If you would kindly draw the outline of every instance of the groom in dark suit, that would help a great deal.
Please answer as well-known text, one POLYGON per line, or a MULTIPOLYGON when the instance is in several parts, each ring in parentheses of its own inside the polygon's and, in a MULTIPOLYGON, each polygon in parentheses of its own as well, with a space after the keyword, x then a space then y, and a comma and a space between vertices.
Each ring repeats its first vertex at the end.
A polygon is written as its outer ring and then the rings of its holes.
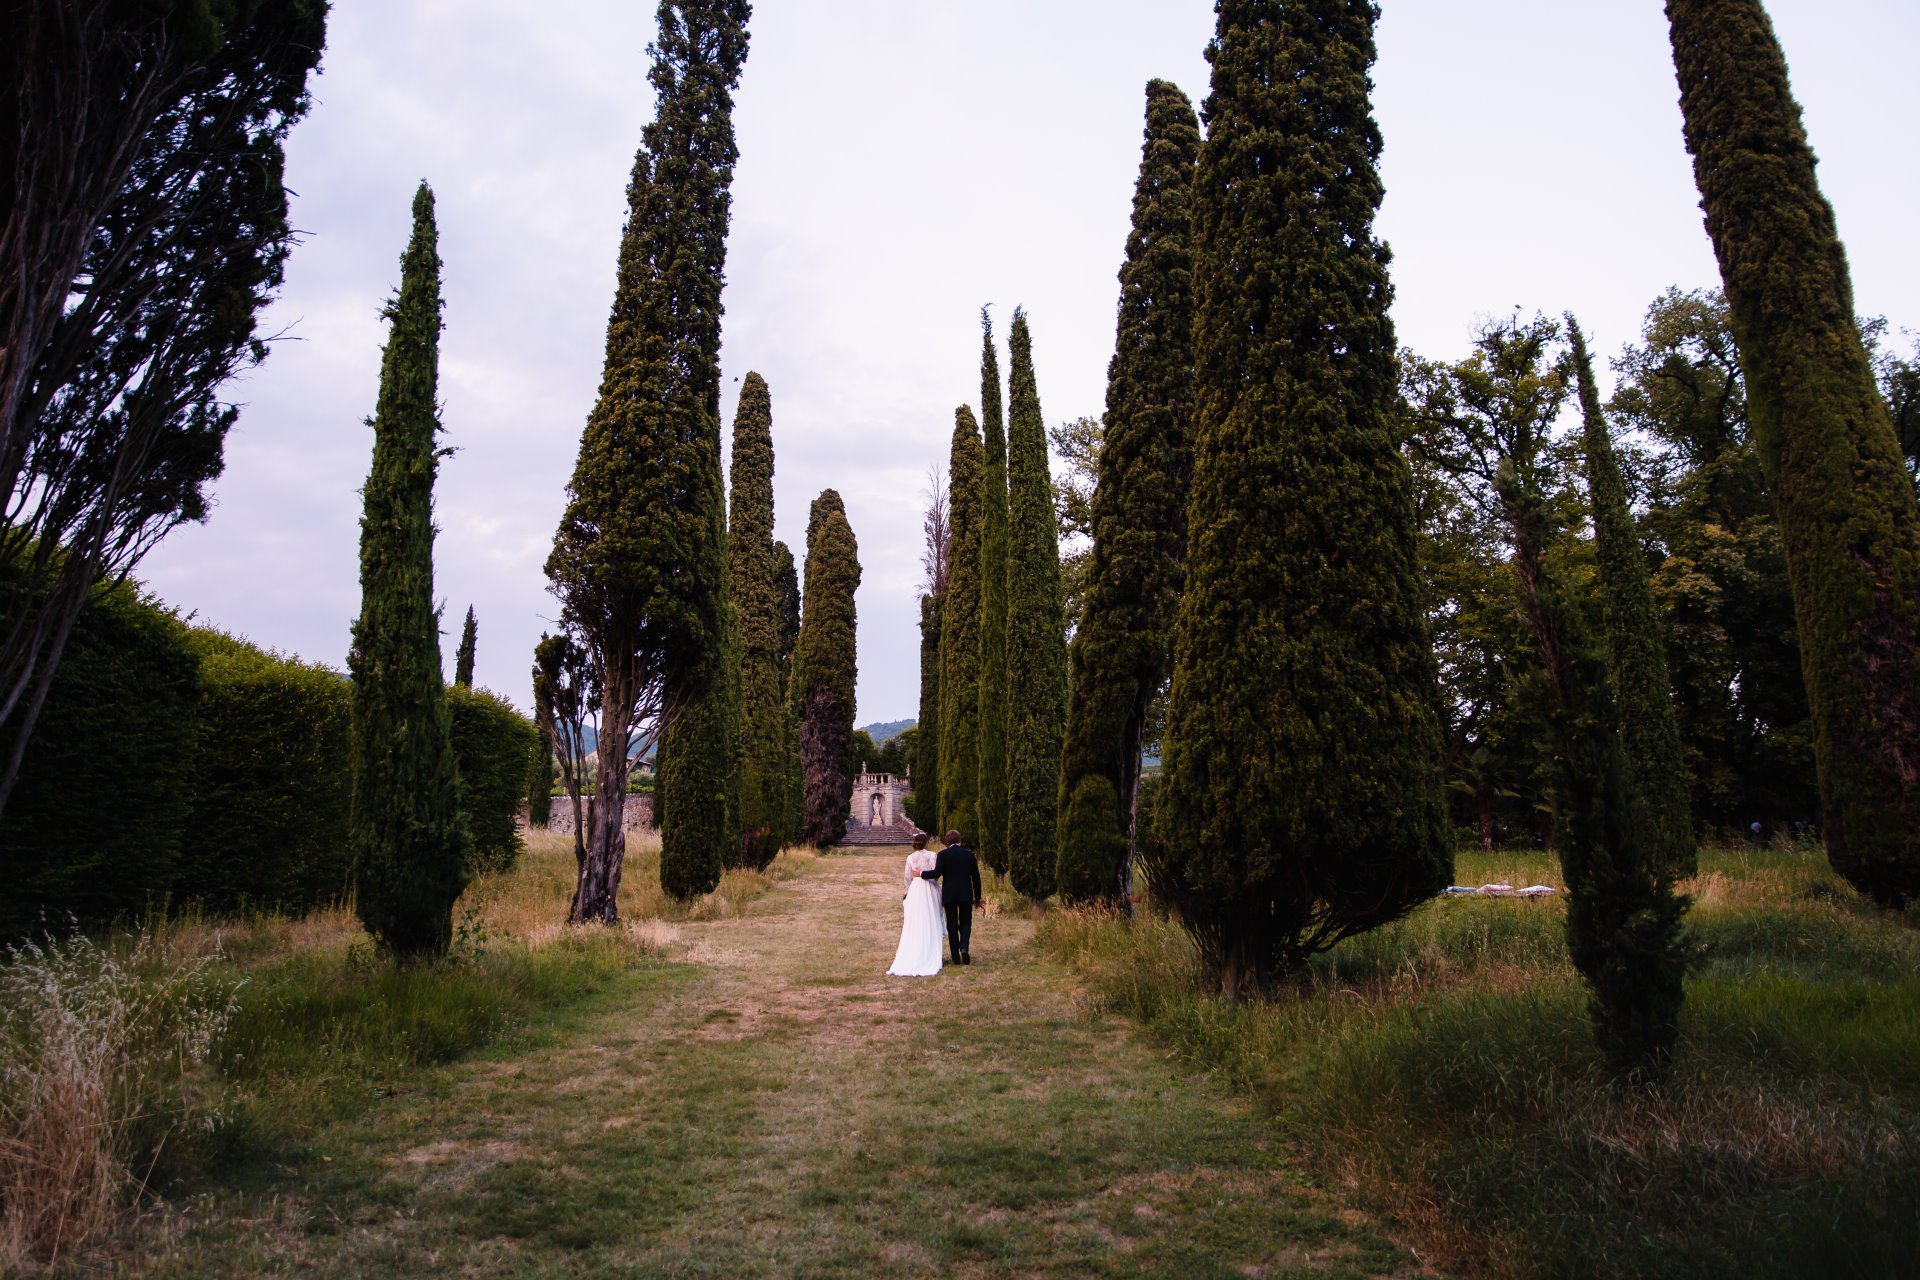
POLYGON ((983 903, 982 882, 977 858, 973 850, 962 844, 958 830, 946 832, 943 849, 937 853, 935 868, 921 873, 923 879, 940 882, 951 964, 970 964, 970 935, 974 907, 983 903))

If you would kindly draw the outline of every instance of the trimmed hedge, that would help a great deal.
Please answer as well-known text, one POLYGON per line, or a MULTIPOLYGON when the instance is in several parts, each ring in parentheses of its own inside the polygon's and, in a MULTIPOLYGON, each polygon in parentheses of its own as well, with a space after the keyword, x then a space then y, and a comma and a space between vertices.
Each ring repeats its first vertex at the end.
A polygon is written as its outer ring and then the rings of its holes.
POLYGON ((538 735, 532 721, 490 690, 452 686, 446 691, 452 723, 452 741, 461 780, 461 804, 473 840, 475 870, 498 870, 511 866, 524 846, 517 830, 517 814, 527 795, 528 760, 538 748, 538 735))
POLYGON ((201 684, 198 657, 184 642, 185 630, 172 614, 127 585, 108 590, 77 617, 0 826, 0 938, 15 939, 47 927, 62 929, 70 916, 89 923, 164 905, 174 888, 191 781, 201 684))
POLYGON ((186 633, 186 643, 199 654, 204 689, 199 716, 199 747, 176 896, 220 911, 271 907, 298 913, 342 900, 351 884, 347 826, 350 743, 350 684, 339 671, 277 655, 219 631, 196 629, 186 633))

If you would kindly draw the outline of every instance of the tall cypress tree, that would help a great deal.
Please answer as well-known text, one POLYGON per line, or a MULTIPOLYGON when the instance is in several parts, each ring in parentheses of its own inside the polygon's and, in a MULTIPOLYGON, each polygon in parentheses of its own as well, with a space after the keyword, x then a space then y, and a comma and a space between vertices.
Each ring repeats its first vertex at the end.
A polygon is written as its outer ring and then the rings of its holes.
POLYGON ((1556 840, 1568 893, 1566 932, 1571 960, 1589 990, 1589 1011, 1597 1042, 1615 1070, 1627 1075, 1659 1074, 1676 1040, 1688 951, 1680 923, 1688 902, 1672 893, 1672 876, 1649 810, 1636 796, 1622 742, 1620 714, 1605 661, 1582 611, 1545 555, 1551 532, 1535 466, 1504 463, 1494 486, 1512 533, 1514 570, 1523 613, 1534 635, 1542 679, 1537 682, 1550 749, 1556 840))
POLYGON ((1007 688, 1008 860, 1013 887, 1036 900, 1051 895, 1055 882, 1058 787, 1066 717, 1067 654, 1059 553, 1045 429, 1032 363, 1030 334, 1024 310, 1015 310, 1010 333, 1010 404, 1008 484, 1007 625, 1007 688))
POLYGON ((1645 807, 1655 851, 1673 877, 1691 876, 1696 866, 1687 768, 1674 707, 1659 616, 1653 597, 1648 567, 1627 501, 1626 490, 1599 398, 1586 343, 1573 315, 1566 316, 1583 415, 1583 440, 1604 608, 1605 631, 1629 778, 1635 795, 1645 807))
POLYGON ((962 405, 956 410, 949 465, 950 537, 948 589, 943 603, 941 633, 940 782, 940 831, 957 830, 966 841, 978 841, 978 740, 981 609, 981 495, 984 458, 980 429, 971 409, 962 405))
POLYGON ((1411 477, 1389 430, 1397 393, 1386 247, 1374 237, 1380 139, 1367 102, 1377 6, 1362 0, 1220 0, 1194 201, 1195 401, 1186 583, 1178 615, 1163 782, 1155 806, 1154 885, 1172 901, 1227 993, 1267 986, 1341 938, 1396 919, 1447 884, 1452 865, 1440 777, 1435 681, 1415 567, 1411 477))
POLYGON ((733 427, 730 522, 731 583, 740 636, 741 741, 740 794, 743 862, 748 866, 765 866, 778 851, 785 834, 781 815, 788 772, 785 758, 787 705, 780 632, 782 623, 773 534, 774 505, 771 397, 763 377, 752 371, 744 379, 733 427))
POLYGON ((929 830, 938 825, 941 810, 939 751, 940 747, 941 657, 941 627, 943 595, 929 594, 921 597, 921 655, 919 713, 912 770, 914 782, 912 819, 916 825, 929 830))
POLYGON ((1836 871, 1883 905, 1900 905, 1920 895, 1920 672, 1920 516, 1887 405, 1880 394, 1855 319, 1850 276, 1831 207, 1823 197, 1782 51, 1760 0, 1667 0, 1685 132, 1744 370, 1752 435, 1772 491, 1791 581, 1822 796, 1827 853, 1836 871))
POLYGON ((1061 895, 1078 900, 1116 899, 1126 892, 1126 854, 1133 830, 1143 731, 1150 707, 1168 673, 1185 550, 1185 507, 1191 464, 1188 442, 1193 379, 1191 187, 1200 142, 1197 117, 1188 98, 1173 84, 1156 80, 1147 85, 1145 140, 1121 282, 1115 355, 1110 362, 1104 438, 1093 497, 1091 564, 1083 613, 1070 652, 1070 701, 1060 782, 1057 881, 1061 895))
POLYGON ((804 783, 802 828, 805 839, 821 848, 835 844, 845 835, 853 780, 846 761, 853 728, 857 674, 856 594, 861 575, 856 542, 838 493, 828 488, 815 499, 810 513, 802 622, 794 653, 789 692, 798 728, 804 783))
POLYGON ((471 604, 467 610, 461 638, 456 655, 455 685, 470 688, 473 682, 477 643, 477 621, 474 609, 471 604))
POLYGON ((439 457, 436 399, 441 300, 433 194, 422 181, 413 200, 413 231, 403 258, 400 291, 385 313, 391 322, 373 425, 375 438, 361 528, 361 612, 354 626, 348 667, 352 678, 352 790, 349 828, 359 917, 383 948, 403 958, 443 954, 451 941, 451 908, 467 881, 468 838, 461 821, 433 587, 432 491, 439 457))
POLYGON ((658 106, 634 160, 600 395, 587 423, 548 572, 568 623, 581 633, 602 681, 593 827, 572 908, 574 921, 617 922, 617 896, 625 849, 624 810, 632 731, 639 719, 666 710, 682 719, 663 743, 661 794, 668 822, 686 823, 663 830, 662 883, 681 897, 717 882, 722 853, 736 842, 725 802, 733 771, 726 738, 738 728, 724 685, 731 661, 724 489, 719 447, 719 344, 731 177, 737 151, 731 119, 732 97, 747 51, 747 0, 661 0, 649 79, 658 106), (700 707, 717 683, 722 706, 700 707))
POLYGON ((981 385, 984 456, 981 495, 979 713, 977 736, 979 852, 984 862, 1003 874, 1009 866, 1008 651, 1008 494, 1007 449, 998 363, 988 310, 982 307, 981 385))
POLYGON ((782 846, 801 838, 803 777, 798 745, 798 725, 790 695, 792 660, 800 631, 802 602, 797 567, 791 549, 782 541, 774 541, 775 587, 779 626, 777 642, 780 687, 785 711, 782 726, 782 756, 783 782, 777 832, 782 846))

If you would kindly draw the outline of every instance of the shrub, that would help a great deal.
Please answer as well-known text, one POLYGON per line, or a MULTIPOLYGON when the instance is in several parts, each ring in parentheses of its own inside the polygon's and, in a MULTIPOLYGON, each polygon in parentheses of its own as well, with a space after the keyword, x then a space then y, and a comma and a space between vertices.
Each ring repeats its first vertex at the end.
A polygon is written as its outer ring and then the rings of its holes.
POLYGON ((342 899, 351 877, 347 840, 350 688, 340 672, 274 654, 216 630, 189 631, 188 642, 200 655, 204 689, 199 707, 199 754, 192 774, 191 801, 176 896, 220 911, 252 906, 301 913, 342 899))
POLYGON ((4 893, 0 893, 0 937, 19 938, 31 933, 42 914, 94 922, 163 902, 174 886, 195 746, 195 712, 201 689, 198 657, 184 641, 184 627, 164 608, 125 585, 105 591, 80 614, 23 761, 18 782, 0 823, 0 864, 6 868, 4 893))
POLYGON ((453 745, 461 781, 461 803, 472 838, 476 868, 501 869, 511 865, 522 847, 515 820, 526 793, 527 761, 538 745, 538 735, 531 721, 490 690, 453 686, 447 690, 453 745))

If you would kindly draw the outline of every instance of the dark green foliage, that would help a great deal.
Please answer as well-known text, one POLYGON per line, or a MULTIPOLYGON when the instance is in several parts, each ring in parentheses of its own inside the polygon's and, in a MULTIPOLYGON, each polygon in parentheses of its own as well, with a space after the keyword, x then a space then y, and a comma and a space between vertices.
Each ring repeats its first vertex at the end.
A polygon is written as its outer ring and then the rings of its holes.
POLYGON ((1033 370, 1030 335, 1024 311, 1015 310, 1010 333, 1010 403, 1008 485, 1007 626, 1006 632, 1007 686, 1008 861, 1013 887, 1031 898, 1042 899, 1054 892, 1060 768, 1066 716, 1067 653, 1058 545, 1044 423, 1033 370))
POLYGON ((1185 507, 1191 463, 1188 445, 1193 379, 1191 184, 1200 141, 1194 109, 1179 88, 1158 79, 1147 84, 1145 143, 1121 285, 1115 353, 1110 363, 1105 423, 1088 514, 1092 543, 1080 620, 1071 648, 1070 698, 1061 779, 1056 888, 1072 900, 1117 900, 1127 893, 1126 849, 1134 827, 1134 802, 1146 716, 1170 669, 1173 621, 1178 606, 1185 549, 1185 507))
POLYGON ((1651 1076, 1663 1070, 1676 1040, 1688 951, 1681 924, 1688 900, 1672 893, 1671 853, 1633 790, 1606 661, 1579 605, 1544 555, 1552 530, 1544 501, 1526 466, 1503 466, 1494 485, 1512 533, 1521 604, 1535 638, 1541 676, 1537 684, 1551 746, 1556 841, 1569 897, 1566 930, 1570 957, 1588 986, 1590 1014, 1598 1044, 1616 1072, 1651 1076))
POLYGON ((1665 648, 1686 763, 1693 780, 1692 809, 1696 821, 1721 832, 1744 831, 1756 819, 1779 831, 1819 815, 1818 782, 1788 574, 1771 497, 1750 437, 1744 379, 1724 300, 1717 292, 1668 290, 1650 306, 1641 337, 1616 363, 1620 378, 1609 411, 1623 426, 1651 438, 1677 473, 1665 480, 1656 471, 1643 524, 1665 554, 1654 575, 1654 595, 1662 610, 1665 648))
POLYGON ((0 802, 4 808, 67 634, 97 581, 123 577, 176 524, 208 515, 205 486, 222 471, 224 439, 240 410, 221 395, 229 379, 265 359, 255 320, 278 289, 295 237, 283 183, 285 139, 309 106, 306 84, 325 46, 325 0, 224 0, 220 3, 114 4, 32 0, 7 6, 0 49, 0 135, 5 135, 6 213, 0 224, 0 469, 10 485, 0 529, 0 802))
POLYGON ((123 586, 102 591, 77 619, 0 829, 0 937, 13 941, 46 926, 63 930, 69 913, 87 923, 163 905, 176 884, 183 829, 194 784, 195 711, 201 694, 198 660, 173 616, 123 586))
POLYGON ((423 181, 415 195, 413 233, 403 258, 400 290, 386 312, 391 323, 373 424, 375 439, 361 525, 361 611, 354 625, 348 665, 353 678, 351 844, 360 918, 384 949, 402 957, 444 954, 452 936, 451 908, 467 881, 468 838, 461 822, 433 590, 432 488, 440 455, 436 398, 438 341, 442 323, 433 195, 423 181))
POLYGON ((1828 855, 1836 871, 1877 901, 1897 906, 1920 894, 1920 657, 1920 514, 1894 428, 1856 324, 1849 274, 1831 208, 1821 193, 1782 51, 1760 0, 1667 0, 1686 137, 1742 360, 1754 441, 1770 482, 1793 587, 1803 669, 1814 725, 1828 855))
POLYGON ((978 511, 980 516, 980 643, 976 745, 978 760, 977 789, 977 853, 991 867, 1004 872, 1009 864, 1009 749, 1008 558, 1009 552, 1008 463, 999 370, 988 311, 982 308, 981 382, 984 461, 978 511))
POLYGON ((810 512, 802 626, 793 656, 789 691, 798 731, 799 751, 803 767, 802 836, 820 848, 834 845, 845 835, 852 785, 848 756, 853 731, 857 670, 855 595, 861 576, 857 545, 838 493, 828 488, 815 499, 810 512))
POLYGON ((453 686, 447 691, 452 741, 460 778, 461 807, 472 841, 473 866, 477 870, 504 870, 513 864, 524 845, 517 832, 517 814, 526 793, 527 761, 540 742, 534 723, 490 690, 453 686))
MULTIPOLYGON (((985 457, 979 427, 970 407, 957 408, 949 463, 950 536, 947 591, 942 604, 939 759, 941 772, 939 833, 957 829, 966 842, 978 839, 978 743, 981 610, 981 495, 985 457)), ((1006 866, 992 862, 992 851, 984 851, 993 870, 1004 872, 1006 866)))
POLYGON ((536 727, 536 737, 528 755, 526 774, 526 792, 529 826, 539 828, 547 828, 551 819, 553 775, 553 759, 551 738, 536 727))
POLYGON ((473 682, 477 643, 477 618, 471 604, 466 613, 461 639, 457 651, 453 682, 455 686, 470 688, 473 682))
POLYGON ((1187 579, 1180 608, 1152 883, 1173 903, 1227 992, 1266 987, 1339 939, 1398 918, 1446 884, 1451 870, 1432 664, 1416 573, 1410 477, 1390 435, 1397 387, 1386 248, 1374 236, 1380 138, 1367 104, 1376 7, 1350 0, 1221 0, 1195 194, 1195 401, 1187 579))
POLYGON ((940 677, 942 596, 925 595, 921 597, 921 655, 919 713, 912 766, 914 788, 908 799, 908 815, 917 827, 930 832, 938 825, 941 810, 940 791, 940 677))
POLYGON ((783 608, 772 533, 774 516, 772 423, 769 390, 760 374, 749 371, 743 382, 733 427, 729 532, 731 589, 740 633, 741 754, 739 791, 742 850, 737 860, 747 866, 764 867, 778 852, 787 835, 783 815, 790 768, 786 757, 792 748, 786 702, 785 655, 782 650, 783 608))
POLYGON ((741 865, 738 776, 740 710, 737 647, 730 635, 689 680, 697 679, 702 691, 688 709, 670 721, 660 739, 655 784, 655 817, 662 834, 661 885, 671 897, 684 901, 709 893, 717 886, 724 867, 741 865))
POLYGON ((736 841, 729 814, 712 814, 707 798, 732 792, 731 748, 724 740, 738 723, 731 696, 698 717, 692 710, 733 668, 723 481, 719 445, 719 345, 731 177, 738 150, 731 121, 732 95, 747 53, 746 0, 661 0, 649 79, 657 106, 636 153, 599 397, 586 425, 563 519, 546 569, 570 623, 583 635, 602 678, 594 826, 573 907, 574 919, 615 923, 624 841, 622 822, 630 740, 637 722, 665 705, 686 722, 664 746, 662 876, 680 894, 717 879, 722 856, 736 841), (684 783, 689 792, 684 805, 673 792, 684 783))
POLYGON ((1653 597, 1646 558, 1628 504, 1625 483, 1601 406, 1584 337, 1571 314, 1566 317, 1583 416, 1583 441, 1610 668, 1617 700, 1627 768, 1633 794, 1644 807, 1654 850, 1674 878, 1692 876, 1696 864, 1694 835, 1688 797, 1689 783, 1675 715, 1659 616, 1653 597))
POLYGON ((351 783, 352 687, 338 671, 277 655, 218 632, 191 630, 185 640, 200 655, 202 694, 197 709, 197 749, 176 899, 223 911, 256 908, 301 912, 345 900, 352 880, 348 829, 351 783))
POLYGON ((792 657, 799 636, 802 603, 797 569, 791 549, 781 540, 774 544, 776 596, 779 608, 779 628, 778 643, 782 697, 786 709, 785 742, 782 755, 785 769, 778 833, 782 845, 799 839, 802 816, 803 775, 798 746, 798 722, 789 697, 792 657))

